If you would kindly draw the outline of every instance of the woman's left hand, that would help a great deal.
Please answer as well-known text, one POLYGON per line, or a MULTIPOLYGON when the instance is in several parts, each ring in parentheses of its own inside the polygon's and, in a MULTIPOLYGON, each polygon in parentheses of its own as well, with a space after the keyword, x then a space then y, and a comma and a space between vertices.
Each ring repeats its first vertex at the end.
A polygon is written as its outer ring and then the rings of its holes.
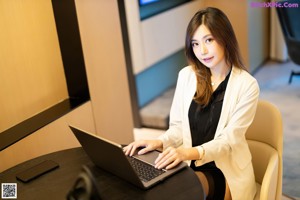
POLYGON ((155 161, 155 167, 159 169, 166 168, 166 169, 170 169, 176 166, 181 162, 185 160, 186 160, 186 154, 188 150, 184 148, 181 147, 177 148, 171 147, 169 147, 161 153, 159 155, 155 161))

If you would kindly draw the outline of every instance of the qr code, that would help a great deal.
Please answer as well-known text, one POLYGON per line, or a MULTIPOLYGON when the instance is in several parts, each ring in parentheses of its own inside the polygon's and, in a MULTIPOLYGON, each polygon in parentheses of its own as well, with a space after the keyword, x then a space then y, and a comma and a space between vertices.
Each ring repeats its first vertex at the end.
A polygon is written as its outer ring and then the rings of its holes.
POLYGON ((17 199, 17 184, 15 183, 2 183, 1 189, 2 193, 2 199, 17 199))

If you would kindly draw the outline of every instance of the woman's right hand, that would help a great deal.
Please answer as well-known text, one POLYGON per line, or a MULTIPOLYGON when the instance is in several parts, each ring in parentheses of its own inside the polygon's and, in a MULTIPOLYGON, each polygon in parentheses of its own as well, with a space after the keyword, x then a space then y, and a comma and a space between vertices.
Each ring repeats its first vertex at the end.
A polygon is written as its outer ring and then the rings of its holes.
POLYGON ((144 154, 150 151, 152 151, 159 148, 162 148, 163 144, 161 140, 139 140, 141 141, 136 141, 131 143, 127 146, 123 148, 125 155, 129 156, 133 156, 138 148, 143 148, 137 152, 139 155, 144 154))

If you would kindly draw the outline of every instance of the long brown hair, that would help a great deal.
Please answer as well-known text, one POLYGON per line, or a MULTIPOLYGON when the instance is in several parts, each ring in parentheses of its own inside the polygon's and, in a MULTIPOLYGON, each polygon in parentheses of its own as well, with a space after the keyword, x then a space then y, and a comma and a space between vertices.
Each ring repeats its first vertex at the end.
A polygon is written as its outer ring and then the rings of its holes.
POLYGON ((206 26, 209 30, 216 41, 224 50, 225 59, 226 63, 230 66, 234 65, 236 67, 246 70, 242 60, 237 40, 234 31, 230 22, 226 15, 220 10, 216 8, 208 7, 208 8, 198 11, 193 17, 189 23, 186 32, 185 47, 185 51, 188 62, 193 68, 196 74, 197 80, 197 88, 195 98, 194 98, 196 102, 204 107, 208 105, 212 95, 213 91, 211 84, 211 73, 209 69, 198 60, 193 51, 192 45, 191 41, 193 37, 195 32, 198 28, 202 24, 206 26))

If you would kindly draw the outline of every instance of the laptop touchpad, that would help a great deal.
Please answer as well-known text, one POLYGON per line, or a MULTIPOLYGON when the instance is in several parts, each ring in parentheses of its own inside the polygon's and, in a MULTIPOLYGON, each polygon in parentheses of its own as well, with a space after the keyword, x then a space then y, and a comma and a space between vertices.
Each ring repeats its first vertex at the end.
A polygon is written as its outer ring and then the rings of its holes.
POLYGON ((134 155, 133 157, 143 161, 149 164, 154 165, 155 165, 154 163, 159 154, 159 152, 157 151, 153 151, 142 155, 137 155, 139 154, 134 155))

